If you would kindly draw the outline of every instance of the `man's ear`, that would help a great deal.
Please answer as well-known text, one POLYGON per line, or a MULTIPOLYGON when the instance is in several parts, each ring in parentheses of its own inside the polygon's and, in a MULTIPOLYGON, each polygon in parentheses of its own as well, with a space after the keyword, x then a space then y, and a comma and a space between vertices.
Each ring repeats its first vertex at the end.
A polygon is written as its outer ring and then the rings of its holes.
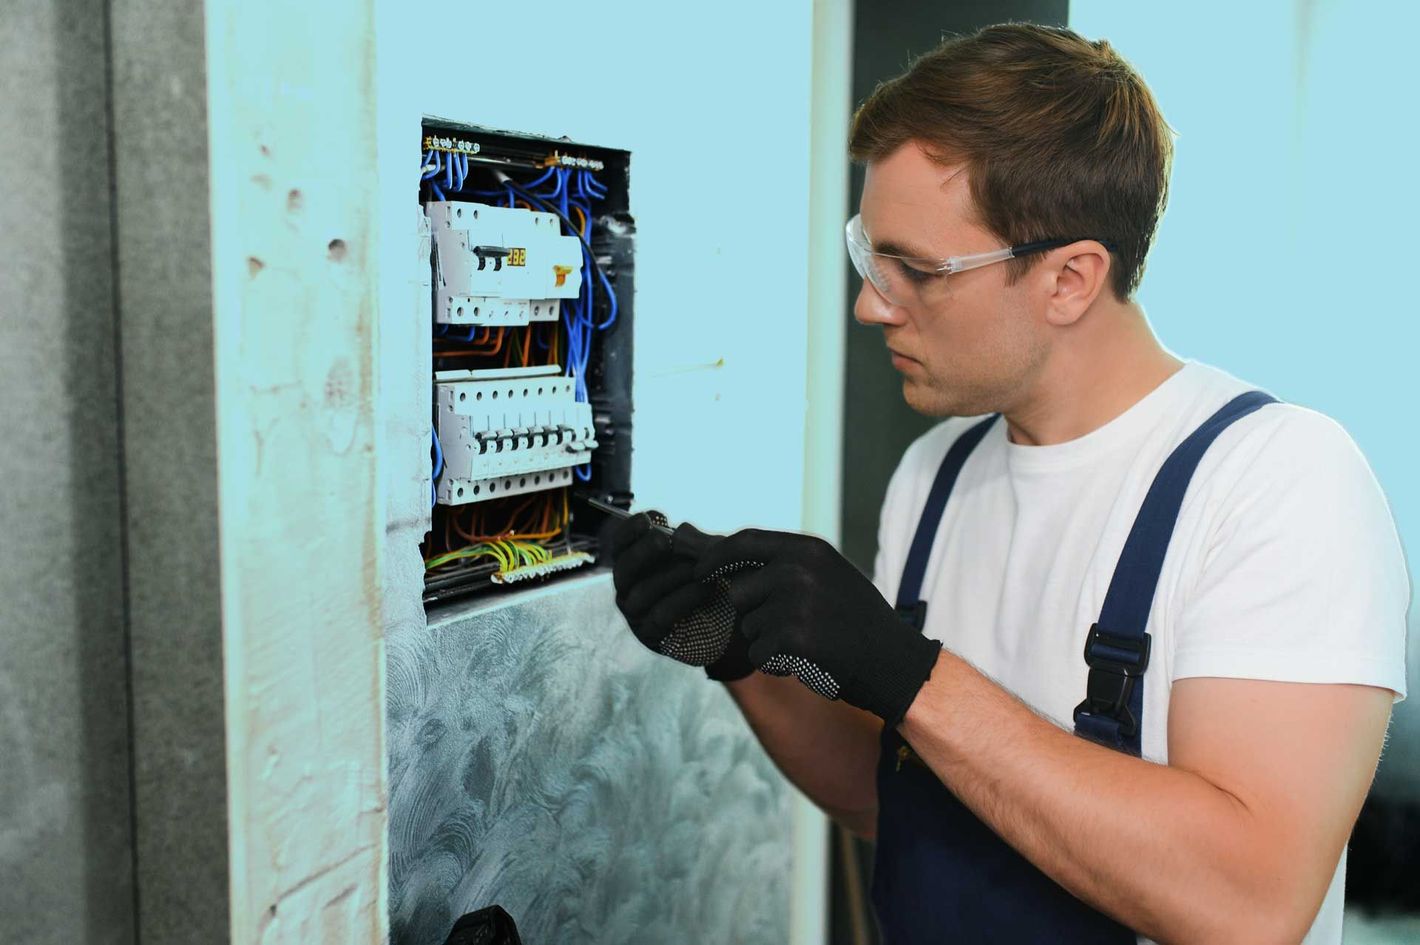
POLYGON ((1107 291, 1112 261, 1109 253, 1099 241, 1082 240, 1050 251, 1042 268, 1046 279, 1047 299, 1046 318, 1052 325, 1065 326, 1076 324, 1102 291, 1107 291))

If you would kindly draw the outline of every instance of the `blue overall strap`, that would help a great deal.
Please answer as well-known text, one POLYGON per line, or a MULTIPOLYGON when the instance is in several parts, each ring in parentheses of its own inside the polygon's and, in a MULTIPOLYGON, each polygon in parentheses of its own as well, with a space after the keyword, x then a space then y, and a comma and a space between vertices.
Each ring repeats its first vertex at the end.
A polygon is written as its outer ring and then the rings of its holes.
POLYGON ((946 453, 931 487, 907 557, 897 595, 897 611, 900 617, 920 631, 925 627, 926 602, 920 597, 928 561, 945 507, 964 464, 1000 414, 993 414, 969 428, 957 438, 946 453))
POLYGON ((1166 459, 1151 485, 1126 540, 1103 603, 1098 622, 1092 626, 1086 640, 1085 659, 1089 669, 1086 699, 1074 710, 1075 733, 1113 749, 1140 756, 1144 676, 1149 662, 1151 638, 1146 628, 1162 567, 1188 485, 1207 449, 1230 424, 1276 400, 1262 391, 1250 391, 1232 399, 1185 439, 1166 459))

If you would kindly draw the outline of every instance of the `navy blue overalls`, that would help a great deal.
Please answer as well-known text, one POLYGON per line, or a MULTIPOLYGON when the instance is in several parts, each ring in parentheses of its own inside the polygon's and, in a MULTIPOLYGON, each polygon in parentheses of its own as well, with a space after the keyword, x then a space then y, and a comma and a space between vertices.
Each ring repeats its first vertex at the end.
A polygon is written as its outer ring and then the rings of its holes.
MULTIPOLYGON (((872 898, 886 945, 940 945, 944 943, 1077 943, 1133 945, 1134 932, 1071 895, 1007 844, 962 804, 915 755, 894 728, 884 727, 877 776, 879 810, 872 898)), ((1208 446, 1232 422, 1275 400, 1254 390, 1232 400, 1183 441, 1166 460, 1149 489, 1125 543, 1096 624, 1091 627, 1084 650, 1089 672, 1086 698, 1074 712, 1075 733, 1128 754, 1140 755, 1144 674, 1148 664, 1150 639, 1146 626, 1161 568, 1187 486, 1208 446)), ((921 631, 927 604, 919 598, 927 563, 945 506, 962 466, 997 417, 993 415, 970 428, 949 448, 933 483, 908 555, 897 600, 898 613, 921 631)))

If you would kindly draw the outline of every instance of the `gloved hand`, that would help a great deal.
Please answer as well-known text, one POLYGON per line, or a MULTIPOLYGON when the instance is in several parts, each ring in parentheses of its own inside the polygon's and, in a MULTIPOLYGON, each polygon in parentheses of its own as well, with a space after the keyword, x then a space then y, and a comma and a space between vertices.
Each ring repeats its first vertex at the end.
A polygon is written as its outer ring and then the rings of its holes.
POLYGON ((754 670, 747 656, 748 643, 737 629, 738 618, 728 598, 729 583, 724 576, 694 576, 696 555, 718 539, 684 523, 677 528, 673 538, 652 527, 652 521, 664 525, 665 517, 653 511, 618 522, 610 535, 614 556, 613 574, 618 606, 637 638, 649 649, 687 664, 704 667, 711 680, 731 681, 749 676, 754 670))
MULTIPOLYGON (((770 673, 770 664, 816 667, 837 682, 838 698, 880 716, 889 726, 897 726, 932 671, 942 645, 925 637, 901 619, 872 583, 828 543, 814 536, 748 529, 711 544, 698 559, 693 574, 702 578, 735 561, 754 561, 763 564, 758 570, 736 574, 731 583, 730 600, 740 616, 741 633, 749 642, 749 663, 770 673)), ((795 668, 793 672, 814 691, 823 691, 795 668)))

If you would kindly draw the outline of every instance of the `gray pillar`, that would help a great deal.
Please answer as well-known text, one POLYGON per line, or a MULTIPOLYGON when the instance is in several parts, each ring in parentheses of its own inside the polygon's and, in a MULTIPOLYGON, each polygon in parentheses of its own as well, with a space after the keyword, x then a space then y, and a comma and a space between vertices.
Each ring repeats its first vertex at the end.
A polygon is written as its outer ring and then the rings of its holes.
POLYGON ((111 13, 112 100, 123 445, 133 698, 134 792, 140 940, 145 945, 227 941, 228 872, 222 646, 217 541, 215 418, 204 20, 200 0, 114 0, 111 13))
POLYGON ((0 6, 0 316, 0 918, 0 938, 32 945, 134 942, 134 921, 128 748, 127 669, 123 620, 120 479, 117 459, 113 289, 104 10, 102 0, 8 0, 0 6))

